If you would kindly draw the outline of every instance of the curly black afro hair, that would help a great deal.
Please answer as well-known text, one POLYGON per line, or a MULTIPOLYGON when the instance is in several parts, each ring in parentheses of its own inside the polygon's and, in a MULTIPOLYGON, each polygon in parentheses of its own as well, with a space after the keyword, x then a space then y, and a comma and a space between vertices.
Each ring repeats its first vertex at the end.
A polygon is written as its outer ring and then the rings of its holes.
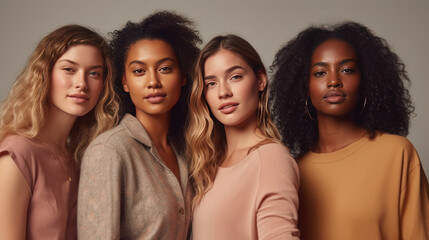
POLYGON ((160 11, 151 15, 137 23, 129 22, 120 30, 109 33, 110 41, 116 70, 115 89, 121 100, 121 117, 126 113, 135 114, 135 107, 128 93, 123 90, 122 83, 122 77, 124 73, 124 65, 131 45, 142 39, 158 39, 167 42, 172 48, 177 56, 182 73, 186 79, 186 84, 182 89, 180 98, 178 102, 173 108, 171 114, 172 118, 169 130, 169 137, 174 145, 181 151, 183 150, 183 140, 187 111, 188 113, 188 97, 193 78, 193 73, 197 57, 200 51, 198 46, 202 41, 199 36, 199 32, 195 28, 194 23, 185 17, 169 11, 160 11))
MULTIPOLYGON (((313 111, 313 121, 307 113, 306 101, 309 97, 308 92, 312 52, 323 42, 333 38, 342 40, 352 45, 356 52, 361 76, 360 97, 362 105, 357 105, 356 123, 366 129, 372 139, 378 131, 406 136, 408 132, 410 116, 414 110, 407 86, 409 82, 405 67, 396 54, 391 51, 386 41, 376 36, 367 28, 353 21, 332 26, 310 27, 299 33, 297 37, 291 40, 278 51, 270 68, 273 73, 271 85, 270 99, 274 113, 275 121, 281 133, 283 143, 290 148, 291 154, 295 157, 300 157, 305 153, 313 148, 318 139, 318 131, 316 115, 313 111), (360 113, 365 97, 366 105, 360 113)), ((312 108, 309 103, 310 113, 312 108)))

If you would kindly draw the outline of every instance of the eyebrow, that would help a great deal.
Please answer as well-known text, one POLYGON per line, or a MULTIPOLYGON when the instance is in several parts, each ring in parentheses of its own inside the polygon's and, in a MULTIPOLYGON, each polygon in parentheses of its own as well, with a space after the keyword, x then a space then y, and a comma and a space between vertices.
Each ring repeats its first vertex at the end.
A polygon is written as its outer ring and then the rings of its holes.
MULTIPOLYGON (((62 62, 67 62, 74 65, 79 66, 79 64, 71 60, 67 59, 63 59, 58 61, 59 63, 62 62)), ((91 66, 90 69, 99 68, 103 68, 103 69, 105 68, 101 65, 93 65, 95 66, 91 66)))
MULTIPOLYGON (((343 59, 345 60, 341 60, 339 63, 339 65, 341 65, 349 62, 353 62, 357 63, 358 62, 354 59, 343 59)), ((314 64, 311 67, 311 68, 315 66, 327 66, 328 64, 324 62, 318 62, 314 64)))
MULTIPOLYGON (((158 65, 162 63, 168 61, 172 61, 172 62, 176 61, 172 58, 168 57, 164 58, 163 58, 157 61, 156 64, 158 65)), ((144 61, 134 60, 132 61, 127 65, 130 66, 133 64, 137 64, 146 65, 146 63, 144 61)))
MULTIPOLYGON (((237 69, 239 69, 246 70, 243 67, 239 66, 234 66, 229 68, 225 71, 225 75, 226 75, 232 72, 237 69)), ((215 79, 214 78, 216 77, 213 75, 207 75, 209 76, 205 76, 204 79, 205 80, 215 79)))

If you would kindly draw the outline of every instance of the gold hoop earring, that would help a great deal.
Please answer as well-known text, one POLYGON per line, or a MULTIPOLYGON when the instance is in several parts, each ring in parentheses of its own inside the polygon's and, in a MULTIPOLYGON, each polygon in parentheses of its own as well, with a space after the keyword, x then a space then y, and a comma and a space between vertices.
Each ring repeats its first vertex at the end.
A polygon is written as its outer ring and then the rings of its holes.
POLYGON ((367 101, 367 97, 365 95, 364 103, 362 108, 359 114, 360 116, 364 110, 366 106, 367 101))
POLYGON ((313 117, 312 117, 308 107, 308 102, 307 104, 308 100, 308 97, 305 102, 306 110, 308 116, 309 116, 312 121, 315 121, 313 117))

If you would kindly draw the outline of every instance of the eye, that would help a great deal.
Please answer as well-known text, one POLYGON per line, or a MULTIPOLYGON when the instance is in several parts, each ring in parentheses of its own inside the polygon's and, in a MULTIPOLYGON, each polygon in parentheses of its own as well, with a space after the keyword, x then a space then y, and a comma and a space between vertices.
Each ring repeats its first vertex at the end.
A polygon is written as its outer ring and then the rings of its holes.
POLYGON ((313 76, 317 78, 320 78, 326 75, 326 72, 322 71, 317 71, 313 73, 313 76))
POLYGON ((346 68, 341 71, 342 72, 346 74, 350 74, 355 72, 355 70, 351 68, 346 68))
POLYGON ((208 82, 206 82, 205 85, 206 88, 210 88, 215 86, 216 84, 216 82, 212 81, 208 82))
POLYGON ((74 71, 74 69, 70 67, 64 67, 61 69, 67 73, 73 73, 74 71))
POLYGON ((142 69, 136 69, 132 71, 135 75, 139 76, 144 75, 145 71, 142 69))
POLYGON ((161 67, 159 70, 161 73, 168 73, 172 72, 172 67, 166 66, 161 67))
POLYGON ((234 75, 229 79, 234 80, 241 79, 242 77, 243 76, 236 74, 238 75, 234 75))
POLYGON ((90 76, 96 78, 100 78, 102 75, 102 73, 98 71, 90 71, 89 74, 90 76))

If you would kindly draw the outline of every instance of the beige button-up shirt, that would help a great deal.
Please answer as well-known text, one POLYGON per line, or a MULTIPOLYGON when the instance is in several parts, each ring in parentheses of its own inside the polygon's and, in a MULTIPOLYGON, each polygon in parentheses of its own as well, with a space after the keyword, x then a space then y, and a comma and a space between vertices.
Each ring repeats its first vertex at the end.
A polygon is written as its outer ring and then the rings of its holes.
POLYGON ((180 183, 174 175, 161 159, 146 131, 139 121, 131 115, 126 114, 118 126, 99 136, 89 146, 82 161, 78 200, 78 239, 163 239, 167 240, 178 239, 187 239, 189 230, 191 215, 191 205, 192 189, 188 180, 188 165, 184 158, 176 154, 180 171, 180 183))

